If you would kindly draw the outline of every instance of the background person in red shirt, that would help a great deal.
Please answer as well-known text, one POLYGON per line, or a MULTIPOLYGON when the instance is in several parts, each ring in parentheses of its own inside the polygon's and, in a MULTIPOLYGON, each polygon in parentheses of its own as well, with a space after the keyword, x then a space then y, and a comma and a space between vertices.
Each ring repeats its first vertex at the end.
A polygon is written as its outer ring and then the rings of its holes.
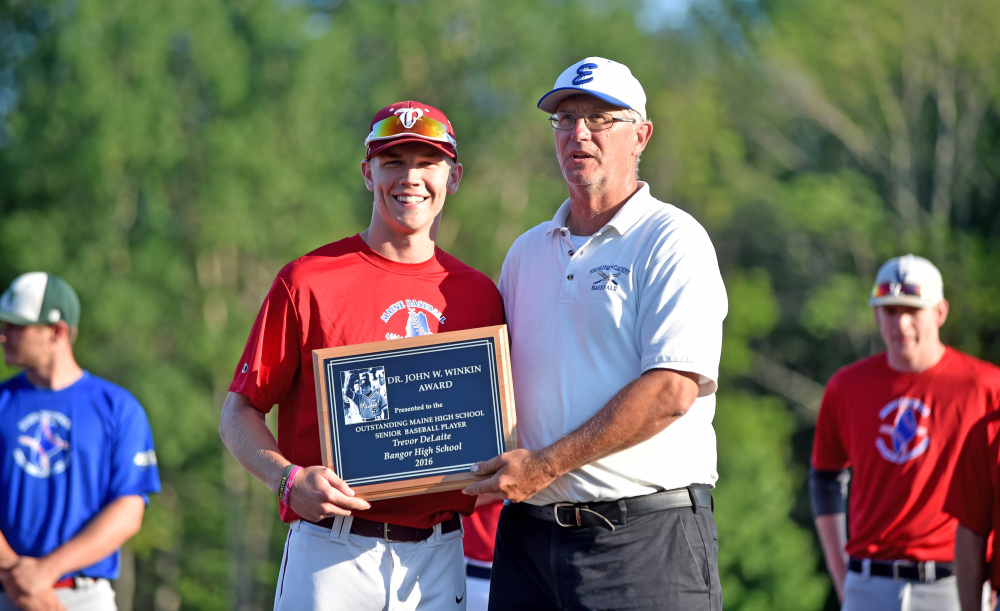
POLYGON ((879 270, 870 301, 887 350, 838 370, 827 385, 816 427, 810 478, 814 517, 831 575, 846 611, 868 610, 957 611, 959 606, 953 560, 957 521, 942 509, 961 443, 974 422, 1000 405, 1000 369, 942 344, 938 332, 949 314, 939 270, 925 258, 908 255, 889 260, 879 270), (845 515, 847 468, 851 468, 849 504, 845 515))

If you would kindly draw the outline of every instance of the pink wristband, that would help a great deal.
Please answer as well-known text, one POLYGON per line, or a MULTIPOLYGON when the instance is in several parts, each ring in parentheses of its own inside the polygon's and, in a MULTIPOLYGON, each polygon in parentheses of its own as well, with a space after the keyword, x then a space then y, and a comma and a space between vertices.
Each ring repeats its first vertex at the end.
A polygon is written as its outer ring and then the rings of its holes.
POLYGON ((284 486, 281 500, 286 506, 289 505, 290 493, 294 479, 301 468, 301 467, 297 465, 292 468, 289 474, 286 482, 284 486))

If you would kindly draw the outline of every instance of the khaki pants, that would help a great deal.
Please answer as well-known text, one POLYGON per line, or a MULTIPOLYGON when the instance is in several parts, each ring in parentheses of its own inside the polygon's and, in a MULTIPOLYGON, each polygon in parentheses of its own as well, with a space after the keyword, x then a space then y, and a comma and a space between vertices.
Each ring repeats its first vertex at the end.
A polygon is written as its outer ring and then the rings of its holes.
MULTIPOLYGON (((845 601, 841 611, 960 611, 956 581, 954 576, 928 583, 895 580, 889 577, 867 576, 861 573, 848 572, 845 582, 845 601)), ((983 611, 989 611, 989 598, 988 589, 984 591, 983 611)))
POLYGON ((440 609, 466 610, 466 594, 461 530, 441 535, 439 526, 427 541, 411 543, 396 543, 349 533, 352 517, 336 518, 332 530, 299 520, 290 524, 275 599, 274 611, 370 611, 436 611, 440 609))

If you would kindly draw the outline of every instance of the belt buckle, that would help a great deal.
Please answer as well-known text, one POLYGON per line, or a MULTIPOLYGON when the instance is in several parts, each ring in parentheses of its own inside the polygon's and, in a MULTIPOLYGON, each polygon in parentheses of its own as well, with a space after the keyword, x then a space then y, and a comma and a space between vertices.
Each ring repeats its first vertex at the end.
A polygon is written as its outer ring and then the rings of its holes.
POLYGON ((580 508, 571 503, 555 503, 553 507, 554 522, 561 527, 577 527, 582 526, 582 522, 580 514, 580 508), (558 510, 563 507, 569 507, 573 508, 575 512, 576 524, 565 524, 561 522, 558 510))
POLYGON ((901 580, 902 578, 899 573, 899 569, 900 565, 898 562, 894 562, 891 564, 892 574, 892 580, 901 580))
POLYGON ((72 578, 72 583, 69 587, 73 589, 81 589, 91 587, 97 583, 97 579, 92 577, 84 576, 76 576, 72 578))
POLYGON ((389 538, 389 529, 390 523, 383 523, 383 538, 387 543, 405 542, 401 541, 393 540, 389 538))
POLYGON ((901 568, 908 568, 912 567, 916 569, 917 581, 922 582, 927 582, 926 575, 925 564, 922 562, 913 563, 897 561, 892 563, 892 578, 895 580, 911 581, 911 578, 900 575, 901 568))

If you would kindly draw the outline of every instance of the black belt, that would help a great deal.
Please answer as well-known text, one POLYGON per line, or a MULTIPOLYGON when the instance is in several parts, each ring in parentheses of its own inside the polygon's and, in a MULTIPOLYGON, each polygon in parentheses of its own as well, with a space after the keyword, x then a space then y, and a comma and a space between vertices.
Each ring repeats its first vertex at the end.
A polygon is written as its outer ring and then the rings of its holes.
MULTIPOLYGON (((383 539, 388 542, 419 542, 427 539, 434 533, 434 528, 417 528, 367 520, 359 517, 354 517, 350 529, 350 533, 375 538, 383 539)), ((441 533, 446 534, 459 530, 461 526, 461 517, 456 513, 452 518, 440 523, 441 533)), ((336 518, 330 517, 312 523, 325 528, 332 529, 336 518)))
MULTIPOLYGON (((901 560, 895 561, 869 560, 870 564, 869 574, 873 576, 888 577, 897 580, 925 582, 931 582, 949 577, 954 574, 954 565, 950 562, 917 562, 901 560)), ((863 573, 863 560, 855 558, 850 558, 848 564, 848 570, 852 572, 863 573)))
POLYGON ((689 487, 665 491, 642 496, 609 501, 574 504, 570 503, 558 503, 540 506, 527 503, 512 503, 505 501, 507 507, 534 518, 553 522, 564 527, 599 527, 613 532, 615 524, 626 525, 628 516, 638 516, 658 511, 675 508, 692 507, 696 511, 699 506, 713 510, 711 487, 704 485, 694 485, 689 487))
POLYGON ((491 568, 470 564, 466 564, 466 573, 468 577, 489 580, 491 579, 491 568))

